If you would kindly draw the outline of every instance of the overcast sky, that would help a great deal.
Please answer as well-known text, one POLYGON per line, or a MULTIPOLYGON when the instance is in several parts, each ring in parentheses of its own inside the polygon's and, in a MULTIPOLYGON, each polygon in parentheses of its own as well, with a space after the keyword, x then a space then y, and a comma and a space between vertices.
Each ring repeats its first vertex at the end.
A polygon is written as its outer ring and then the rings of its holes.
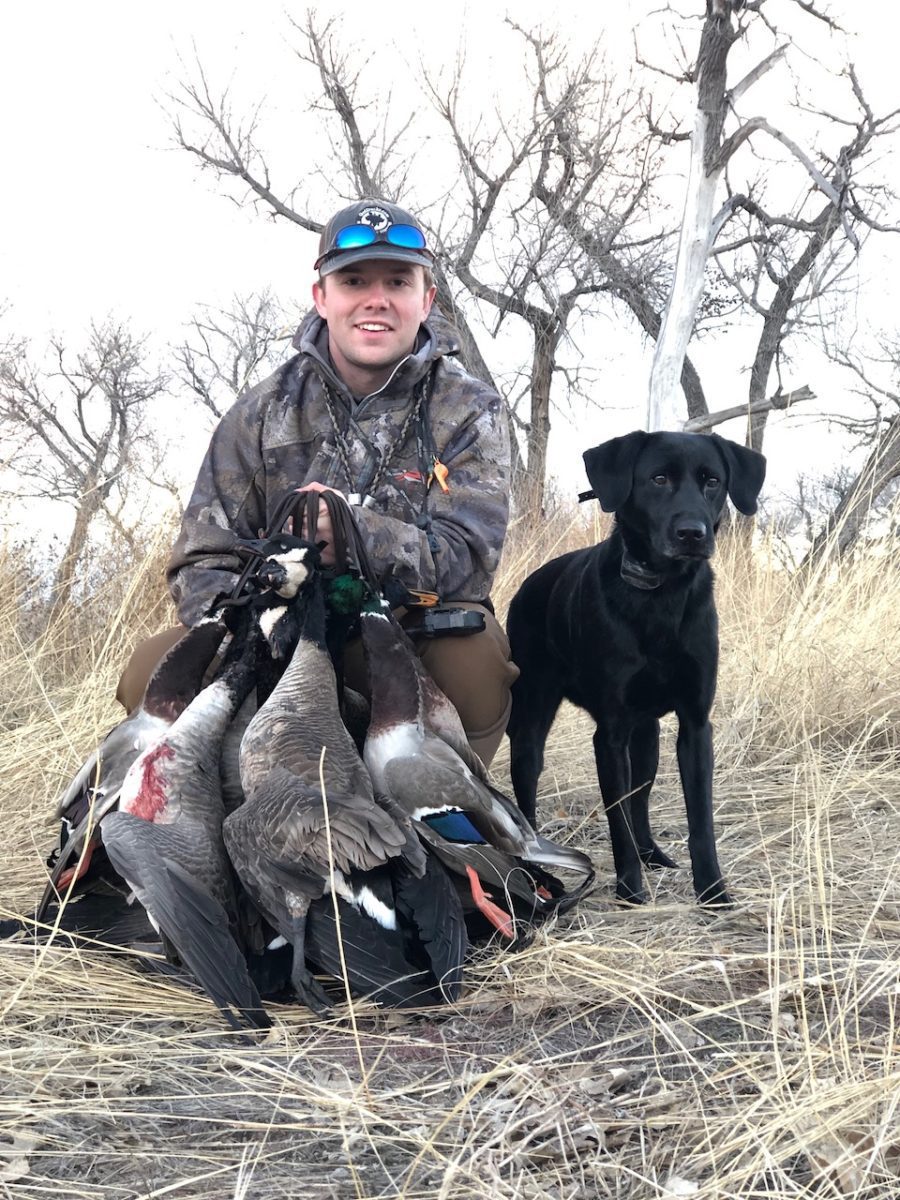
MULTIPOLYGON (((198 303, 226 303, 229 295, 270 286, 301 313, 307 305, 316 240, 289 224, 256 217, 235 205, 183 151, 174 148, 164 107, 196 52, 219 83, 233 77, 238 97, 280 94, 293 62, 285 4, 165 0, 142 6, 114 0, 46 0, 39 4, 4 5, 0 17, 0 102, 3 114, 3 186, 0 190, 0 297, 11 304, 6 324, 41 341, 51 329, 77 340, 86 323, 113 311, 163 340, 176 338, 181 325, 198 303)), ((429 54, 447 53, 461 30, 467 29, 493 80, 502 79, 504 64, 478 34, 487 14, 502 15, 505 6, 489 2, 424 6, 395 1, 390 4, 319 4, 319 13, 343 12, 345 34, 357 30, 359 43, 384 49, 395 37, 402 48, 395 60, 398 75, 405 71, 401 55, 416 47, 429 54)), ((881 5, 832 4, 859 33, 853 54, 876 106, 897 97, 897 68, 881 5)), ((604 24, 612 53, 629 54, 632 18, 654 6, 646 0, 634 4, 568 3, 560 7, 587 37, 604 24)), ((547 13, 547 5, 519 0, 513 7, 517 21, 534 27, 547 13)), ((647 358, 623 364, 622 373, 640 388, 647 358)), ((606 330, 604 354, 627 353, 616 330, 606 330)), ((796 455, 785 441, 782 459, 796 455)), ((290 131, 302 146, 303 129, 290 131)), ((302 20, 304 5, 289 9, 302 20)))

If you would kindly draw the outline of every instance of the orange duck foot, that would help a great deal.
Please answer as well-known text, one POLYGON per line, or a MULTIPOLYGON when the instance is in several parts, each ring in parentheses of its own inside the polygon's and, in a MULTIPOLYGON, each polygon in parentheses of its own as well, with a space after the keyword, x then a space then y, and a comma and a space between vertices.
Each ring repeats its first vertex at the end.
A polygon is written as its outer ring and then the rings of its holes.
POLYGON ((512 919, 508 913, 493 902, 489 894, 485 893, 480 879, 473 867, 467 865, 466 870, 470 883, 471 892, 474 903, 479 910, 494 927, 505 937, 510 940, 515 940, 514 924, 512 919))

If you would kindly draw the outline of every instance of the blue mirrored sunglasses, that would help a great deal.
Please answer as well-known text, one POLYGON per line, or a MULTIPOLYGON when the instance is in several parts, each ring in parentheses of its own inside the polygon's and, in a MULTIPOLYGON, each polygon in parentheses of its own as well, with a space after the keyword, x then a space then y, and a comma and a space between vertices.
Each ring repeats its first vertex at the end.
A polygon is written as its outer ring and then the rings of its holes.
POLYGON ((385 242, 393 246, 417 250, 426 250, 425 236, 419 228, 405 224, 391 224, 386 230, 378 231, 368 224, 354 224, 340 229, 335 236, 331 250, 346 250, 364 247, 379 242, 385 242))

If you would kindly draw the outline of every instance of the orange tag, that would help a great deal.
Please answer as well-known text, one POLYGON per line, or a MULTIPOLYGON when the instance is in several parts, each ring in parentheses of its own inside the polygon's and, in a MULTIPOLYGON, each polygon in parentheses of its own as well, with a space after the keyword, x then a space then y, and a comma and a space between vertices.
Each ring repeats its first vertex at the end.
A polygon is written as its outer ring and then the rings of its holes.
POLYGON ((441 489, 445 493, 449 493, 449 488, 447 482, 449 471, 447 467, 435 457, 433 467, 433 476, 437 481, 441 489))

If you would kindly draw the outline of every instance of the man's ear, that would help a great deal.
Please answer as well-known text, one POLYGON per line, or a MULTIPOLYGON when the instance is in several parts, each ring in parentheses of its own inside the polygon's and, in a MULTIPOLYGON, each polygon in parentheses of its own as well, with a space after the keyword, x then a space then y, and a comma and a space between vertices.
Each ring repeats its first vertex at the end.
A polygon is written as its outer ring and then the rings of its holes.
POLYGON ((762 454, 716 434, 711 436, 725 459, 728 469, 728 495, 737 510, 746 515, 754 515, 757 510, 757 500, 765 479, 766 469, 766 459, 762 454))
POLYGON ((625 504, 632 490, 634 465, 638 455, 645 445, 649 435, 643 431, 635 431, 626 435, 609 440, 584 452, 583 457, 588 478, 594 493, 604 511, 615 512, 625 504))
POLYGON ((312 296, 315 307, 320 317, 326 319, 325 287, 323 283, 317 280, 312 286, 312 296))

